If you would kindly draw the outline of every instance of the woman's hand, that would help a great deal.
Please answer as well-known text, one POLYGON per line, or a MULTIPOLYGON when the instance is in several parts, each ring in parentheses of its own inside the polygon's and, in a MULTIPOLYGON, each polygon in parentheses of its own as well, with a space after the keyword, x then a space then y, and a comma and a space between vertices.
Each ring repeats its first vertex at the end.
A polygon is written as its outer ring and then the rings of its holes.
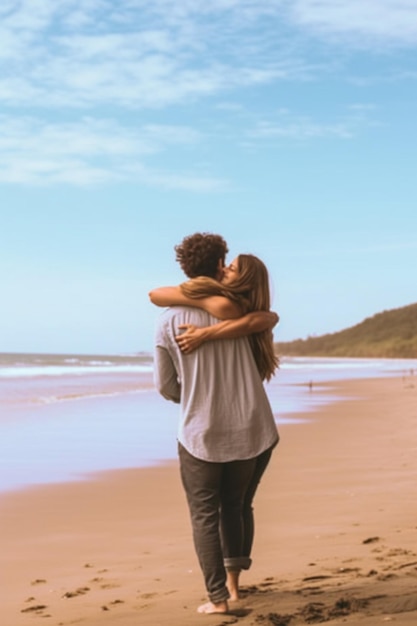
POLYGON ((185 330, 181 334, 176 336, 175 338, 180 348, 183 353, 187 354, 191 352, 196 349, 204 342, 205 334, 204 328, 200 328, 194 325, 190 324, 184 324, 177 327, 181 330, 185 330))

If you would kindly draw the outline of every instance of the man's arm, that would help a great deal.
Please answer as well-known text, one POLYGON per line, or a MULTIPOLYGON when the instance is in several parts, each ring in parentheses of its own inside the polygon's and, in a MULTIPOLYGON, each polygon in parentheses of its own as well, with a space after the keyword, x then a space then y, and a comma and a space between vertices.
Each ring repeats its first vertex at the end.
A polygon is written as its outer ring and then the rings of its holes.
POLYGON ((165 399, 170 400, 176 403, 180 403, 181 393, 181 387, 178 380, 178 375, 172 359, 165 347, 157 346, 154 355, 154 379, 155 385, 158 391, 165 399))
POLYGON ((185 332, 176 336, 176 340, 179 345, 182 352, 187 353, 191 352, 206 341, 217 339, 231 339, 238 338, 255 333, 271 330, 279 321, 279 317, 275 312, 267 311, 256 311, 247 314, 241 318, 230 320, 225 320, 210 326, 202 327, 187 324, 178 326, 185 332))

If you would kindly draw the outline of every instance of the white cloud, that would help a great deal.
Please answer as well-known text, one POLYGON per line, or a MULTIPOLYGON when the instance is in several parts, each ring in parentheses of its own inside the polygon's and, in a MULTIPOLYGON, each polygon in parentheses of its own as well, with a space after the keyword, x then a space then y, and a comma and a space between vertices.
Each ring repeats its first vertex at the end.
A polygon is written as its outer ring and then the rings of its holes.
POLYGON ((310 120, 299 120, 299 121, 286 124, 276 124, 269 122, 260 122, 255 130, 251 134, 252 137, 263 138, 289 138, 302 140, 309 139, 315 139, 327 137, 335 137, 343 139, 348 139, 352 137, 351 131, 344 124, 323 124, 315 123, 310 120))
POLYGON ((175 2, 171 0, 155 0, 151 3, 139 0, 123 0, 115 6, 112 0, 92 0, 81 3, 71 0, 22 0, 21 4, 7 3, 0 8, 0 37, 2 44, 0 55, 0 98, 5 104, 25 106, 29 92, 31 105, 39 107, 58 106, 92 106, 103 103, 134 107, 160 107, 230 90, 237 87, 255 85, 299 74, 301 63, 279 53, 284 43, 277 45, 275 29, 269 24, 269 38, 264 29, 259 29, 263 20, 273 12, 278 20, 280 3, 269 1, 261 5, 253 0, 217 0, 209 3, 199 0, 175 2), (275 53, 270 56, 272 35, 274 34, 275 53))
MULTIPOLYGON (((311 78, 326 69, 334 73, 335 56, 330 56, 322 63, 303 58, 306 44, 299 32, 315 33, 326 39, 348 35, 354 43, 371 39, 417 44, 417 0, 268 0, 151 0, 82 0, 3 0, 0 6, 0 103, 4 112, 0 130, 0 182, 28 183, 71 182, 78 184, 135 178, 149 184, 194 189, 217 189, 227 187, 225 182, 208 173, 165 171, 163 158, 150 169, 151 155, 167 153, 172 147, 199 145, 203 136, 190 128, 168 123, 175 119, 175 113, 165 118, 157 114, 169 107, 194 104, 209 98, 217 113, 231 106, 242 106, 241 89, 311 78), (141 118, 133 121, 133 112, 141 118), (150 110, 155 116, 145 117, 150 110)), ((355 133, 354 114, 367 113, 358 109, 342 120, 319 122, 308 117, 284 116, 261 120, 250 134, 251 138, 273 138, 310 139, 328 137, 351 138, 355 133)))
POLYGON ((145 185, 168 189, 175 189, 194 192, 203 193, 217 192, 230 190, 231 186, 225 179, 216 178, 209 175, 199 175, 191 171, 188 173, 177 173, 160 171, 142 167, 133 167, 130 172, 136 179, 145 185))
POLYGON ((79 122, 73 123, 43 123, 36 119, 28 117, 20 119, 2 116, 1 121, 0 148, 3 155, 7 150, 14 153, 58 156, 61 154, 87 156, 98 154, 115 156, 119 154, 142 154, 156 151, 156 147, 151 145, 139 132, 133 137, 127 130, 120 127, 114 121, 99 121, 87 118, 79 122))
POLYGON ((347 115, 338 121, 328 122, 319 121, 307 116, 302 116, 292 113, 286 109, 282 109, 276 112, 275 116, 261 120, 256 123, 255 127, 248 131, 248 136, 253 139, 269 139, 274 140, 287 138, 297 140, 313 140, 326 138, 349 139, 354 137, 358 129, 359 125, 368 123, 363 113, 368 111, 368 109, 360 109, 358 115, 357 105, 353 105, 353 113, 347 115))
POLYGON ((288 5, 291 17, 295 22, 324 35, 340 38, 342 36, 348 37, 352 43, 361 47, 366 47, 377 44, 395 44, 405 46, 415 46, 417 42, 417 0, 296 0, 288 5))
POLYGON ((0 7, 0 73, 1 79, 0 99, 13 104, 24 104, 27 91, 34 91, 36 106, 90 104, 107 101, 136 106, 162 106, 209 93, 217 93, 230 87, 244 86, 296 76, 310 67, 295 57, 299 33, 289 30, 294 23, 308 31, 335 38, 345 35, 355 38, 355 43, 369 44, 369 39, 415 45, 417 41, 417 0, 280 0, 271 0, 260 3, 254 0, 164 0, 122 0, 115 5, 112 0, 59 0, 23 0, 18 4, 5 0, 0 7), (10 89, 10 80, 19 76, 21 89, 10 89))
POLYGON ((23 0, 19 3, 5 0, 0 8, 0 101, 6 106, 13 106, 87 108, 104 105, 134 108, 158 108, 197 101, 208 96, 230 97, 237 89, 318 75, 319 67, 312 66, 302 50, 300 29, 340 43, 340 38, 345 36, 355 45, 368 45, 373 41, 417 44, 417 1, 411 0, 271 0, 260 3, 255 0, 158 0, 121 0, 116 4, 111 0, 23 0))
POLYGON ((12 184, 35 184, 66 183, 81 185, 108 183, 127 180, 153 186, 186 189, 193 191, 216 191, 227 186, 225 181, 194 171, 186 173, 158 170, 147 165, 145 160, 153 155, 159 155, 173 147, 178 152, 183 145, 193 146, 201 140, 201 135, 191 128, 178 126, 149 124, 136 129, 126 128, 112 120, 97 120, 89 117, 76 122, 44 122, 32 117, 18 118, 0 115, 0 182, 12 184))

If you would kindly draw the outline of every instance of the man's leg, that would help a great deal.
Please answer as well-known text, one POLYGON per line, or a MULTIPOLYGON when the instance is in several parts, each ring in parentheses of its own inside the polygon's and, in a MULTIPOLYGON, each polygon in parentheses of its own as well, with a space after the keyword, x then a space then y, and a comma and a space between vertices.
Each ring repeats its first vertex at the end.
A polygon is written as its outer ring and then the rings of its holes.
POLYGON ((225 469, 223 475, 221 494, 221 533, 224 562, 227 572, 227 580, 226 584, 232 600, 238 599, 238 580, 241 569, 248 569, 250 565, 250 558, 244 555, 243 550, 245 538, 243 512, 245 497, 253 476, 256 466, 256 458, 242 461, 236 461, 225 464, 225 469))
POLYGON ((187 499, 190 512, 195 548, 203 574, 211 606, 203 605, 201 612, 227 612, 227 601, 229 594, 226 585, 226 575, 220 538, 219 523, 220 488, 224 464, 206 462, 196 458, 189 454, 185 448, 179 444, 179 455, 181 476, 187 499))

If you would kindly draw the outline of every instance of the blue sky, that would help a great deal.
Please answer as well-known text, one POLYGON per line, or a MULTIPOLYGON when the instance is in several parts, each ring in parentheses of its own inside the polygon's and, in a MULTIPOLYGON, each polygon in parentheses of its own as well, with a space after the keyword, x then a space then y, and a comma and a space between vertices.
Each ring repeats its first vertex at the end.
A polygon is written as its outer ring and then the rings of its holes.
POLYGON ((228 240, 231 260, 240 252, 254 252, 266 262, 272 278, 273 307, 282 316, 275 339, 287 340, 340 330, 378 312, 416 302, 417 232, 416 144, 417 58, 417 0, 210 0, 83 0, 3 0, 0 11, 0 273, 2 296, 0 311, 0 351, 121 353, 152 349, 153 331, 158 312, 148 301, 149 288, 182 280, 173 249, 183 236, 198 231, 219 232, 228 240))

